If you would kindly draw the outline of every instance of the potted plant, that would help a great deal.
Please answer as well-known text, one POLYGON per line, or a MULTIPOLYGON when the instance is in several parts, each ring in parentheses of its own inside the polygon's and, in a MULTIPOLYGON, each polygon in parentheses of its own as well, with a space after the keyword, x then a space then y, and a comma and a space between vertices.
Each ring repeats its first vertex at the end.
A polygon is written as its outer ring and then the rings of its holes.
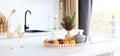
POLYGON ((70 32, 75 26, 75 14, 77 13, 73 12, 75 13, 71 16, 70 16, 65 13, 64 12, 64 17, 62 19, 62 23, 61 24, 63 28, 67 31, 67 33, 65 37, 66 38, 70 38, 71 36, 70 32))

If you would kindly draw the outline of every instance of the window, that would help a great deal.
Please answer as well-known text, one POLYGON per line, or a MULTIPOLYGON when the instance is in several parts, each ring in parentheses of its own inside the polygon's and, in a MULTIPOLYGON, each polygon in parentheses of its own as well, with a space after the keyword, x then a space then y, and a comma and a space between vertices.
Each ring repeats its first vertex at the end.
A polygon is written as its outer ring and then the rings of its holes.
POLYGON ((95 36, 93 37, 92 37, 92 41, 95 42, 106 40, 110 39, 108 40, 110 40, 119 36, 120 36, 119 32, 120 34, 120 2, 119 4, 120 1, 118 0, 93 0, 92 15, 92 17, 90 25, 90 36, 95 36))

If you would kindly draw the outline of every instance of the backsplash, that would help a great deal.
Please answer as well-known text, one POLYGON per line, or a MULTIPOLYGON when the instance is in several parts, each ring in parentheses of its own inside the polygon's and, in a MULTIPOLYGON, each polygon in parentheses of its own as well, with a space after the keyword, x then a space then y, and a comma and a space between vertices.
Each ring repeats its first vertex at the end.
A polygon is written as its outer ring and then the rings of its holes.
POLYGON ((16 9, 16 13, 15 14, 11 16, 10 20, 12 25, 13 30, 15 30, 17 26, 17 24, 22 24, 24 26, 25 15, 25 11, 28 10, 30 10, 32 14, 30 15, 31 14, 27 14, 27 25, 29 24, 30 29, 46 30, 47 30, 55 28, 54 27, 54 17, 57 13, 58 17, 58 21, 57 19, 58 24, 56 25, 60 25, 59 22, 60 24, 59 20, 60 16, 59 15, 59 0, 1 0, 0 3, 0 10, 6 17, 7 19, 10 14, 12 9, 16 9))

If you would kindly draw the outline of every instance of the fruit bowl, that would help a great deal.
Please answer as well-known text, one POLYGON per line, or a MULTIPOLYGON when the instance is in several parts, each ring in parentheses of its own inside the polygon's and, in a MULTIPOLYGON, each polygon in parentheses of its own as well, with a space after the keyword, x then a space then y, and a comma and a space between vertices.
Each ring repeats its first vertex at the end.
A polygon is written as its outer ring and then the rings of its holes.
POLYGON ((75 43, 77 42, 73 39, 57 39, 51 40, 45 39, 44 42, 43 42, 45 47, 52 48, 70 48, 81 47, 86 45, 86 43, 75 43))

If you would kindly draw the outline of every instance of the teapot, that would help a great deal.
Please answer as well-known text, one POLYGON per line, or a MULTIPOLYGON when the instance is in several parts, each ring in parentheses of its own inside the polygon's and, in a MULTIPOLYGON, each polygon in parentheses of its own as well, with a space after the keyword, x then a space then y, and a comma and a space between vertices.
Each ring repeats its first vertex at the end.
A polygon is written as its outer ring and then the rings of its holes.
POLYGON ((73 36, 74 40, 76 40, 76 43, 86 43, 87 39, 87 37, 83 35, 83 31, 79 31, 81 32, 77 32, 79 33, 73 36))

